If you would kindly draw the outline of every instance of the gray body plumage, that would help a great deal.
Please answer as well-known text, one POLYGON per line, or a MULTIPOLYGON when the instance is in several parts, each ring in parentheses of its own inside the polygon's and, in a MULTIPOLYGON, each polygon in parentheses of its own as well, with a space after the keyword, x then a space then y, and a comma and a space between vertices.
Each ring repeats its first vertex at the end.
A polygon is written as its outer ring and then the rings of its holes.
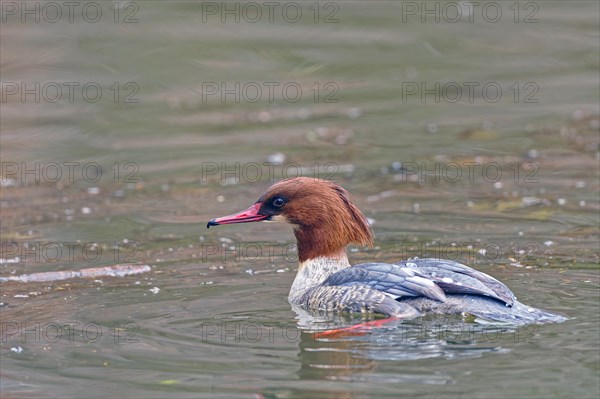
POLYGON ((382 263, 368 263, 351 266, 344 256, 342 259, 320 258, 312 259, 302 264, 290 291, 289 302, 304 308, 324 311, 374 313, 379 313, 393 317, 412 318, 427 312, 442 314, 469 314, 482 318, 495 321, 520 324, 558 322, 565 321, 565 317, 527 306, 519 302, 507 286, 488 275, 453 261, 437 259, 416 259, 394 264, 382 263))

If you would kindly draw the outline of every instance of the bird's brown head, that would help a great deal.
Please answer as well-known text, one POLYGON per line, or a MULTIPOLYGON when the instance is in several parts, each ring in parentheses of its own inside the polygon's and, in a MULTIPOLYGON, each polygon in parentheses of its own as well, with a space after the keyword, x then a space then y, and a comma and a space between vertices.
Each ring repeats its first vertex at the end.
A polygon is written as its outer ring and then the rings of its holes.
POLYGON ((280 181, 268 188, 258 201, 247 209, 238 213, 214 219, 208 222, 207 227, 226 224, 266 221, 280 221, 289 223, 293 225, 298 247, 298 253, 300 262, 322 256, 334 256, 342 252, 349 243, 373 246, 373 235, 366 218, 362 213, 351 201, 349 193, 337 184, 326 180, 304 177, 298 177, 280 181))

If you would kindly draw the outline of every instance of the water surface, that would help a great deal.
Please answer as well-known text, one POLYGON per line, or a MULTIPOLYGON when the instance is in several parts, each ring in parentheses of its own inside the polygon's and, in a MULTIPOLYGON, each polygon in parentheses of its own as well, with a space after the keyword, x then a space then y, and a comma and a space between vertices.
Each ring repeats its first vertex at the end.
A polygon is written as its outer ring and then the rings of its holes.
MULTIPOLYGON (((450 13, 421 23, 421 9, 413 16, 409 2, 358 2, 320 3, 316 23, 313 3, 297 3, 304 16, 295 24, 282 17, 250 23, 252 10, 224 23, 200 2, 122 2, 117 24, 107 2, 97 24, 77 15, 73 22, 24 22, 10 15, 2 25, 2 199, 2 276, 86 268, 132 262, 151 265, 153 272, 135 276, 2 285, 2 397, 192 397, 196 398, 327 397, 585 398, 599 396, 598 224, 599 198, 598 2, 519 2, 517 23, 512 2, 494 2, 503 15, 496 23, 484 19, 481 6, 454 23, 450 13), (248 207, 274 180, 299 174, 334 179, 344 186, 374 224, 376 248, 350 248, 351 261, 394 261, 411 257, 439 256, 464 262, 505 282, 522 302, 569 316, 565 324, 513 327, 480 324, 460 317, 427 317, 347 336, 321 338, 301 329, 286 299, 297 266, 291 228, 276 224, 249 224, 205 230, 207 220, 248 207), (78 91, 51 102, 52 84, 98 84, 104 95, 95 103, 78 91), (7 95, 7 91, 22 83, 48 88, 38 103, 33 96, 7 95), (278 90, 254 102, 252 88, 301 87, 299 100, 278 90), (502 96, 477 91, 469 98, 468 87, 501 88, 502 96), (216 87, 237 88, 231 95, 209 94, 216 87), (54 179, 56 164, 64 176, 54 179)), ((324 330, 335 320, 322 320, 324 330)))

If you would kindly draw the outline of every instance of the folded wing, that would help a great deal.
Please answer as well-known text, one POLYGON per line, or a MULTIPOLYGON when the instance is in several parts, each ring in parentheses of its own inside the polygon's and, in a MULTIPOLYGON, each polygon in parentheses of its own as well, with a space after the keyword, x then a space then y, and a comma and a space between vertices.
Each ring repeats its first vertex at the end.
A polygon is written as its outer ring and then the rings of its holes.
POLYGON ((417 270, 419 274, 430 279, 443 289, 446 294, 466 294, 487 296, 503 302, 508 306, 512 306, 516 302, 516 297, 506 285, 492 277, 486 274, 456 262, 440 259, 415 259, 395 264, 400 267, 407 267, 417 270))
POLYGON ((421 296, 444 302, 446 297, 443 291, 435 282, 428 278, 421 276, 418 272, 411 268, 385 263, 366 263, 353 266, 342 270, 332 275, 323 282, 323 285, 330 286, 345 286, 356 285, 367 286, 387 294, 395 299, 399 299, 407 297, 417 297, 421 296))
POLYGON ((380 291, 397 300, 405 298, 424 297, 445 303, 447 294, 465 294, 486 296, 500 301, 511 307, 516 301, 514 294, 502 283, 488 275, 456 262, 438 259, 415 259, 395 264, 381 263, 368 263, 356 265, 338 272, 334 274, 324 281, 322 285, 329 286, 341 286, 362 285, 380 291))

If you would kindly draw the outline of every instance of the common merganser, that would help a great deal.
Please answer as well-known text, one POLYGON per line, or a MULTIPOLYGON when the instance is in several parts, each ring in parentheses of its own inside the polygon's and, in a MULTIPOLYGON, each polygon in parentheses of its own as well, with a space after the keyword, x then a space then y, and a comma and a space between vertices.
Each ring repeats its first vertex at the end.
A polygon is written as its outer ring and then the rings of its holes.
POLYGON ((346 255, 346 246, 351 243, 369 246, 373 246, 373 234, 366 217, 353 203, 348 192, 337 184, 326 180, 304 177, 297 177, 280 181, 271 186, 252 206, 238 213, 209 220, 207 227, 229 224, 265 221, 277 221, 291 224, 297 241, 299 268, 288 297, 290 304, 309 310, 372 313, 377 313, 396 318, 415 318, 426 312, 442 314, 468 314, 489 320, 512 323, 540 323, 561 322, 567 319, 563 316, 527 306, 519 302, 507 286, 490 276, 454 261, 438 259, 416 259, 395 263, 367 263, 351 266, 346 255))

